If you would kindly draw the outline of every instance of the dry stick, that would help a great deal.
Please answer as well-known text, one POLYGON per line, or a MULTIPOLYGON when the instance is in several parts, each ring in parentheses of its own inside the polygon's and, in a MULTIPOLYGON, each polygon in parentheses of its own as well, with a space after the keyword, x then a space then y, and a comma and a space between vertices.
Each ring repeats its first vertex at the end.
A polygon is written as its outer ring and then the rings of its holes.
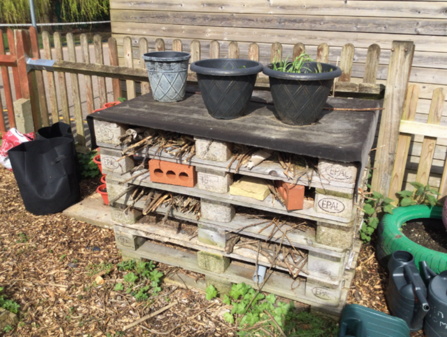
POLYGON ((274 223, 275 219, 271 219, 269 224, 260 230, 259 229, 258 234, 262 233, 264 230, 268 228, 274 223))
POLYGON ((171 201, 171 202, 168 207, 166 211, 166 213, 161 223, 161 224, 163 227, 165 223, 168 218, 170 212, 172 208, 174 203, 174 199, 172 195, 172 193, 170 193, 171 201))
POLYGON ((245 226, 241 228, 230 231, 227 232, 227 234, 235 232, 238 232, 250 227, 256 226, 267 222, 271 220, 267 220, 265 221, 264 221, 257 223, 245 226))
POLYGON ((151 203, 153 195, 154 195, 155 191, 156 190, 152 189, 151 190, 148 195, 147 200, 146 202, 142 213, 144 214, 142 215, 147 215, 149 210, 149 207, 151 203))
POLYGON ((152 139, 153 137, 153 135, 151 135, 138 142, 126 148, 122 153, 124 154, 128 152, 129 152, 129 150, 133 149, 146 142, 147 141, 152 139))
POLYGON ((155 312, 151 314, 145 316, 130 324, 126 326, 124 326, 123 330, 125 330, 129 329, 134 326, 137 325, 142 322, 146 321, 146 320, 155 316, 169 309, 175 305, 179 304, 177 303, 179 302, 175 301, 174 302, 155 312))
POLYGON ((120 185, 121 185, 126 183, 137 178, 138 177, 148 173, 149 172, 145 170, 145 171, 142 172, 134 176, 133 176, 126 180, 122 182, 117 183, 120 185))
POLYGON ((146 190, 144 189, 146 188, 142 188, 139 194, 138 194, 134 199, 132 195, 133 200, 131 204, 128 205, 124 211, 124 214, 127 214, 130 209, 134 207, 137 201, 141 198, 142 198, 146 190))
POLYGON ((133 190, 138 187, 136 186, 131 186, 127 187, 124 191, 120 193, 114 198, 110 200, 109 199, 109 204, 111 205, 124 195, 129 192, 133 191, 133 190))
POLYGON ((265 313, 269 316, 280 332, 283 337, 287 337, 284 332, 273 317, 272 316, 267 310, 264 310, 265 313))

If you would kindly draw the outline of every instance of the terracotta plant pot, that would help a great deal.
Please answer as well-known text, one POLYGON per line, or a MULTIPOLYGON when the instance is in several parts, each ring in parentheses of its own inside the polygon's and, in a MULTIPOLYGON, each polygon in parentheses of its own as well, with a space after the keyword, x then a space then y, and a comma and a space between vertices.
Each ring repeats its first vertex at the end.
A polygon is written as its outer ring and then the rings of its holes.
POLYGON ((109 102, 104 104, 102 108, 97 109, 93 111, 93 113, 109 108, 116 105, 121 104, 121 102, 119 101, 115 101, 113 102, 109 102))
POLYGON ((106 175, 103 175, 100 180, 102 184, 106 184, 106 180, 105 179, 106 175))
POLYGON ((102 175, 102 168, 100 156, 99 154, 93 158, 93 162, 96 163, 102 175))
POLYGON ((103 184, 99 186, 96 191, 102 196, 103 200, 105 205, 108 205, 109 203, 107 189, 105 184, 103 184))

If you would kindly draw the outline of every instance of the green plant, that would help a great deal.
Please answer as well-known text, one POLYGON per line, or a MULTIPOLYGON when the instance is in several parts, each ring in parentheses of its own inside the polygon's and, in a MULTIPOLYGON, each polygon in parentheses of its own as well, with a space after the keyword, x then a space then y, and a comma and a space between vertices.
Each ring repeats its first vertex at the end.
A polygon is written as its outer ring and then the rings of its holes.
POLYGON ((4 288, 0 287, 0 307, 7 310, 17 314, 20 308, 20 305, 14 301, 6 298, 4 295, 1 295, 1 291, 2 292, 4 288))
MULTIPOLYGON (((131 293, 137 300, 141 301, 150 299, 149 298, 148 292, 151 288, 151 294, 156 295, 162 290, 160 286, 161 280, 163 273, 155 269, 155 265, 152 261, 146 262, 141 262, 136 263, 133 259, 128 261, 124 261, 118 264, 118 269, 124 271, 128 271, 128 273, 124 276, 124 280, 127 286, 126 293, 130 294, 131 293), (151 280, 151 285, 146 285, 137 291, 132 292, 134 287, 138 281, 142 281, 145 280, 151 280)), ((124 290, 124 286, 122 283, 118 283, 115 287, 115 291, 119 291, 124 290)))
POLYGON ((403 207, 420 204, 429 205, 433 207, 437 205, 441 205, 437 199, 440 194, 436 189, 431 188, 428 184, 425 186, 418 182, 411 182, 410 184, 415 188, 413 192, 405 190, 397 193, 400 199, 399 206, 403 207))
POLYGON ((214 286, 210 284, 206 289, 206 299, 209 300, 210 300, 216 297, 217 295, 217 291, 214 286))
POLYGON ((100 264, 90 264, 86 267, 88 276, 90 276, 90 277, 99 273, 104 272, 105 275, 109 274, 113 268, 113 265, 114 264, 101 262, 100 264))
POLYGON ((120 282, 116 284, 114 288, 114 291, 120 291, 124 290, 124 287, 122 283, 120 282))
POLYGON ((376 192, 372 192, 372 197, 366 197, 366 198, 363 210, 366 215, 364 222, 360 231, 360 236, 363 241, 368 242, 371 240, 371 235, 373 234, 379 223, 379 216, 383 213, 387 213, 392 214, 392 213, 395 206, 391 204, 395 201, 389 198, 385 198, 381 193, 376 192))
POLYGON ((28 238, 25 233, 21 232, 23 233, 18 234, 19 238, 19 240, 17 240, 17 243, 24 243, 28 241, 28 238))
POLYGON ((144 301, 148 299, 149 297, 147 293, 150 288, 150 286, 145 286, 141 288, 140 287, 139 291, 133 294, 134 295, 136 300, 139 301, 144 301))
MULTIPOLYGON (((322 73, 323 71, 321 63, 317 61, 317 66, 315 70, 311 70, 311 69, 305 66, 309 62, 315 62, 307 53, 303 53, 297 56, 293 62, 287 61, 289 57, 287 57, 285 61, 280 61, 282 60, 277 61, 275 56, 273 63, 273 70, 278 71, 289 73, 322 73)), ((333 71, 332 69, 329 71, 333 71)))
POLYGON ((67 254, 63 254, 60 258, 60 261, 63 261, 65 259, 66 255, 67 254))
POLYGON ((132 272, 130 272, 128 273, 124 276, 124 281, 130 284, 134 284, 137 280, 138 278, 139 277, 132 272))
POLYGON ((117 264, 118 269, 121 271, 127 271, 135 269, 136 265, 136 262, 133 260, 129 260, 127 261, 123 261, 117 264))
POLYGON ((11 325, 7 325, 4 327, 4 331, 7 333, 13 330, 13 327, 11 325))
POLYGON ((96 163, 93 162, 93 158, 98 154, 97 151, 91 151, 87 153, 78 153, 78 161, 81 173, 82 178, 93 178, 97 177, 101 175, 101 173, 96 163))
POLYGON ((126 98, 123 97, 119 97, 118 100, 119 101, 122 103, 124 103, 125 100, 126 102, 126 98))

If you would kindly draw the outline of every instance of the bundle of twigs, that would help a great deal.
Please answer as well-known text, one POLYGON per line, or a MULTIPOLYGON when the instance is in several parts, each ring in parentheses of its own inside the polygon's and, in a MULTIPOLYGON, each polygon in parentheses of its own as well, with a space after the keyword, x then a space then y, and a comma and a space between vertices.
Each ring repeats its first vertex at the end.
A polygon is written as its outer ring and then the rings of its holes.
POLYGON ((305 174, 309 182, 309 187, 312 180, 314 173, 317 172, 318 174, 317 165, 315 160, 294 154, 275 152, 278 161, 284 171, 283 172, 288 178, 293 180, 297 183, 301 177, 303 177, 305 174))
POLYGON ((250 160, 252 155, 257 149, 258 148, 243 145, 241 144, 234 144, 233 151, 233 156, 228 166, 227 165, 227 170, 229 170, 231 166, 232 166, 234 162, 237 162, 237 165, 235 169, 235 173, 238 173, 239 169, 243 166, 246 166, 250 160))

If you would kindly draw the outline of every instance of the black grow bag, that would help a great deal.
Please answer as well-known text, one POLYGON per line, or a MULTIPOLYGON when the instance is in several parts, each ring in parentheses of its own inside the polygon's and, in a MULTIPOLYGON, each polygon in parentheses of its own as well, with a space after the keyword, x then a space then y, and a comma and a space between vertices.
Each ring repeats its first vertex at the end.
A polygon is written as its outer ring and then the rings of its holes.
POLYGON ((284 123, 294 125, 308 125, 314 123, 319 117, 326 102, 335 78, 339 77, 342 73, 340 68, 331 64, 321 63, 323 72, 319 73, 311 73, 317 69, 317 62, 309 62, 304 64, 304 68, 308 68, 310 73, 289 73, 272 70, 272 63, 264 67, 263 73, 269 76, 270 88, 275 108, 274 115, 284 123))
POLYGON ((259 62, 242 59, 209 59, 195 62, 191 64, 191 70, 197 73, 198 82, 206 108, 211 116, 217 119, 233 119, 242 116, 253 91, 257 75, 264 68, 259 62))
POLYGON ((60 212, 79 201, 80 197, 79 181, 76 172, 76 155, 72 139, 65 137, 58 137, 56 138, 39 140, 23 143, 9 150, 8 155, 10 159, 13 171, 26 209, 30 212, 36 215, 43 215, 60 212))

